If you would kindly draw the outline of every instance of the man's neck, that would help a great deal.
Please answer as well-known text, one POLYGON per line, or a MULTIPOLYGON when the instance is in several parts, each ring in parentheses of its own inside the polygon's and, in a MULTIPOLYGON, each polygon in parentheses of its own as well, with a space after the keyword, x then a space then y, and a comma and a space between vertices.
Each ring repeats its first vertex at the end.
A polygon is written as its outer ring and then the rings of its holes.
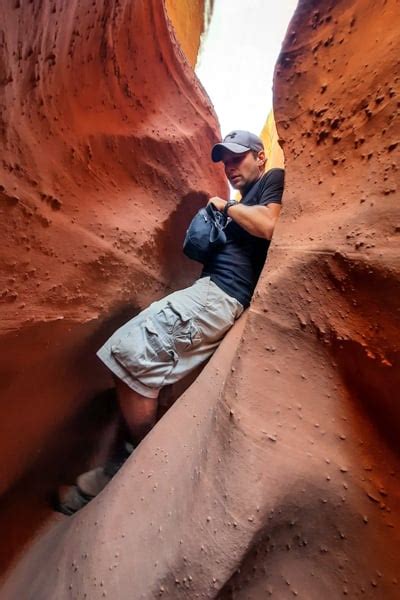
POLYGON ((263 176, 264 172, 260 172, 257 178, 247 184, 244 188, 239 190, 240 193, 243 198, 260 179, 263 176))

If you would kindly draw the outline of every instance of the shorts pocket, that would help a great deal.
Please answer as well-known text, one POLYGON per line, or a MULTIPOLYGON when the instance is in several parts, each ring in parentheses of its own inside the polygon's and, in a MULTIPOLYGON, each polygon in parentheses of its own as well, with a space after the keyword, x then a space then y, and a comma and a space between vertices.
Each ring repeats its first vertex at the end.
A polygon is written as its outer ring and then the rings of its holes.
POLYGON ((163 381, 176 364, 177 359, 177 355, 173 348, 169 346, 152 317, 147 317, 143 322, 134 325, 130 331, 111 346, 111 352, 114 357, 133 377, 142 378, 142 380, 145 375, 149 377, 152 383, 147 383, 152 387, 161 387, 163 381))
POLYGON ((188 315, 176 302, 168 301, 164 307, 155 315, 155 321, 161 329, 168 346, 179 355, 189 350, 197 345, 201 341, 199 329, 192 316, 188 315))

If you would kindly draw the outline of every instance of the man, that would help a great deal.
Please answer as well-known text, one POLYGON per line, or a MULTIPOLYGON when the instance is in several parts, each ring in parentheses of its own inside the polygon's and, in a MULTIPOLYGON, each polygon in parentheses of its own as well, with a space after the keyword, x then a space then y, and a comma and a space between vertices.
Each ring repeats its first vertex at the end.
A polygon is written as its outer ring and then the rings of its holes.
MULTIPOLYGON (((155 424, 160 389, 179 380, 210 357, 234 322, 249 304, 265 260, 270 242, 280 211, 284 177, 283 169, 273 169, 265 173, 266 157, 261 139, 250 132, 237 130, 232 132, 212 148, 211 158, 215 162, 223 162, 226 175, 232 186, 240 191, 242 197, 240 202, 213 197, 208 201, 230 218, 225 231, 228 242, 208 260, 199 279, 190 287, 173 293, 159 301, 155 302, 115 332, 98 352, 98 356, 114 374, 118 401, 133 449, 155 424)), ((104 468, 94 469, 78 477, 77 484, 60 503, 59 509, 70 515, 85 504, 103 488, 127 457, 127 451, 109 461, 104 468)))

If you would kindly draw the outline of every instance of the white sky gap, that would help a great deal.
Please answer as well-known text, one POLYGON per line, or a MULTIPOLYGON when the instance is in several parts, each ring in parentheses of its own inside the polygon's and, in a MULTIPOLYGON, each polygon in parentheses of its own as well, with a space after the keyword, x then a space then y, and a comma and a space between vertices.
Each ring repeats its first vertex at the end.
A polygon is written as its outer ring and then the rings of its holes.
POLYGON ((291 17, 297 4, 297 0, 215 0, 214 11, 208 33, 203 42, 196 72, 212 101, 219 119, 223 136, 233 129, 244 129, 259 134, 272 107, 272 84, 274 67, 291 17))

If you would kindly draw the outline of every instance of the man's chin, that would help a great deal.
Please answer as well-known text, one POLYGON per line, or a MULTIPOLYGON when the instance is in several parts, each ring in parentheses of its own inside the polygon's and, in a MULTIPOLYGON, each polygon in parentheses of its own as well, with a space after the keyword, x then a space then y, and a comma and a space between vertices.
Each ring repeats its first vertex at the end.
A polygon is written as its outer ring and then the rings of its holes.
POLYGON ((234 181, 230 180, 229 180, 231 187, 237 190, 240 190, 240 180, 236 179, 234 181))

